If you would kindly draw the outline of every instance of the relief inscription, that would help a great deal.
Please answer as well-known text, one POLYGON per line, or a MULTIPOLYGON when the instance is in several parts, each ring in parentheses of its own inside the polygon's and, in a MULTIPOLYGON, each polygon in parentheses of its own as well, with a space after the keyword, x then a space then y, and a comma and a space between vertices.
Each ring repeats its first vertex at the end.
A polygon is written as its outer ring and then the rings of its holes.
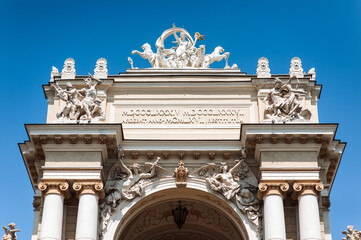
POLYGON ((164 125, 181 124, 208 125, 213 124, 239 124, 244 122, 247 109, 239 108, 227 108, 207 107, 185 108, 146 108, 123 108, 118 111, 117 114, 121 123, 126 124, 160 124, 164 125))

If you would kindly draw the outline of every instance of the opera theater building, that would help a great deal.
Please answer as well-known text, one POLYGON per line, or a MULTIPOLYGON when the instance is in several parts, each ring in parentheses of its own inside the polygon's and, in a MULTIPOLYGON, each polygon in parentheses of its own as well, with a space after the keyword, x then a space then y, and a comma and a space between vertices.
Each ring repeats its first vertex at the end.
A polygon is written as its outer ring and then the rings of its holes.
POLYGON ((236 240, 331 240, 329 215, 330 192, 346 144, 335 139, 337 124, 319 123, 317 106, 322 86, 317 84, 315 69, 304 72, 300 58, 292 58, 285 74, 272 74, 266 57, 259 58, 255 76, 246 74, 235 64, 229 62, 230 53, 219 47, 208 49, 202 43, 204 36, 198 33, 191 34, 184 29, 173 26, 163 32, 155 43, 139 43, 139 50, 134 50, 128 60, 130 64, 126 72, 115 75, 108 74, 107 61, 100 57, 90 75, 77 75, 74 58, 66 59, 62 70, 53 67, 50 80, 43 88, 48 103, 47 124, 25 124, 29 139, 19 145, 34 191, 34 220, 32 240, 236 240), (214 61, 224 63, 224 68, 211 68, 214 61), (136 68, 139 61, 149 64, 149 68, 136 68), (166 38, 173 46, 165 47, 166 38))

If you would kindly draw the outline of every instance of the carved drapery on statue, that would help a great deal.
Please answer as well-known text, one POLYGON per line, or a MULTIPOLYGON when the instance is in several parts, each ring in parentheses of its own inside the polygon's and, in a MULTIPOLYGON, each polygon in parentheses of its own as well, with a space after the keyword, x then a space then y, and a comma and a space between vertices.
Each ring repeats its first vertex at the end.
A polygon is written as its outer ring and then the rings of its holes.
POLYGON ((97 90, 98 86, 103 82, 89 74, 90 78, 84 79, 86 87, 79 90, 74 87, 71 82, 67 83, 66 89, 62 89, 57 83, 51 86, 55 89, 58 97, 66 103, 66 104, 62 111, 56 114, 58 119, 57 122, 73 122, 82 120, 87 121, 104 121, 105 119, 104 113, 102 109, 101 102, 102 102, 98 97, 97 90), (94 79, 95 83, 92 83, 94 79))
POLYGON ((297 77, 290 78, 288 82, 284 83, 276 76, 274 86, 268 93, 264 100, 266 102, 265 113, 265 120, 274 121, 283 121, 304 120, 310 120, 311 116, 311 112, 307 109, 301 106, 299 99, 300 96, 307 93, 303 90, 298 88, 298 83, 296 88, 292 88, 291 84, 291 80, 294 79, 298 81, 297 77))
MULTIPOLYGON (((146 43, 142 45, 143 52, 134 49, 131 54, 138 54, 143 58, 148 60, 152 68, 209 68, 210 64, 216 61, 218 62, 225 59, 226 63, 224 68, 227 69, 232 68, 237 69, 237 65, 235 64, 231 67, 228 64, 229 52, 224 52, 224 48, 217 46, 211 54, 205 54, 205 45, 200 45, 197 49, 196 44, 199 40, 203 40, 204 36, 196 32, 193 40, 192 36, 185 29, 176 27, 173 23, 173 27, 164 31, 160 37, 156 40, 156 53, 153 52, 150 44, 146 43), (174 41, 177 45, 169 49, 166 49, 164 43, 165 39, 171 36, 172 34, 176 41, 174 41)), ((128 59, 133 69, 133 62, 128 59)))

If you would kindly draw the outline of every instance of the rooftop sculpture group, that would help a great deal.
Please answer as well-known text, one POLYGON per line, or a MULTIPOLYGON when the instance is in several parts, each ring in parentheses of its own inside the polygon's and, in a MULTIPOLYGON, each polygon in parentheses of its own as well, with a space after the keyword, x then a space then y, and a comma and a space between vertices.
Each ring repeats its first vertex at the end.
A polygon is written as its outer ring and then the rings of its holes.
POLYGON ((98 98, 97 91, 98 86, 103 82, 89 73, 89 78, 84 79, 86 87, 79 90, 74 87, 71 82, 68 82, 65 90, 63 89, 57 84, 52 85, 60 99, 66 102, 66 105, 61 112, 57 113, 57 117, 60 122, 78 120, 85 120, 90 121, 94 119, 101 121, 105 119, 104 116, 101 105, 101 100, 98 98), (94 79, 95 83, 92 83, 94 79))
MULTIPOLYGON (((199 34, 197 31, 194 36, 194 40, 191 36, 185 29, 176 27, 173 23, 173 27, 164 31, 162 35, 156 40, 156 53, 153 52, 150 44, 146 43, 142 45, 143 52, 136 50, 132 51, 132 54, 139 54, 142 58, 147 59, 153 68, 209 68, 210 64, 216 61, 218 62, 224 59, 226 62, 225 69, 231 68, 228 64, 228 60, 230 53, 228 52, 223 53, 224 49, 219 46, 210 54, 205 54, 205 45, 200 45, 198 49, 195 44, 200 40, 204 40, 204 35, 199 34), (172 41, 178 45, 166 50, 164 43, 165 39, 172 35, 173 35, 176 41, 172 41)), ((133 69, 133 62, 128 58, 128 59, 133 69)), ((237 65, 233 64, 232 68, 237 68, 237 65)))

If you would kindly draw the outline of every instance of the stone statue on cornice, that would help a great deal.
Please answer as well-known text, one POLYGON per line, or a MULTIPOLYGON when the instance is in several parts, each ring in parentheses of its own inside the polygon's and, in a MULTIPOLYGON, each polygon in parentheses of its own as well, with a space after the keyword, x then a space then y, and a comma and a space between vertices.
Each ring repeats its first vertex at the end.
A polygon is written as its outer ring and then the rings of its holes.
POLYGON ((341 240, 360 240, 361 238, 361 232, 355 229, 354 230, 354 226, 350 225, 348 227, 347 225, 347 230, 341 231, 343 232, 341 233, 347 235, 341 240))
POLYGON ((4 231, 5 229, 5 234, 3 235, 1 240, 15 240, 17 239, 16 232, 17 232, 21 231, 19 229, 15 229, 16 226, 15 223, 12 223, 8 224, 9 228, 8 228, 5 226, 3 226, 4 231))
MULTIPOLYGON (((146 43, 142 45, 143 52, 134 49, 131 54, 138 54, 143 58, 148 60, 152 67, 153 68, 209 68, 210 64, 216 61, 218 62, 224 59, 226 60, 225 69, 231 68, 228 64, 229 52, 224 53, 224 49, 219 46, 210 54, 205 54, 205 45, 201 45, 197 49, 196 44, 199 40, 203 40, 205 36, 195 32, 194 38, 183 28, 178 28, 173 24, 172 28, 165 30, 156 42, 156 54, 151 48, 150 44, 146 43), (173 35, 176 41, 171 42, 177 44, 169 49, 165 49, 164 40, 173 35)), ((232 68, 236 68, 235 64, 232 68)))

